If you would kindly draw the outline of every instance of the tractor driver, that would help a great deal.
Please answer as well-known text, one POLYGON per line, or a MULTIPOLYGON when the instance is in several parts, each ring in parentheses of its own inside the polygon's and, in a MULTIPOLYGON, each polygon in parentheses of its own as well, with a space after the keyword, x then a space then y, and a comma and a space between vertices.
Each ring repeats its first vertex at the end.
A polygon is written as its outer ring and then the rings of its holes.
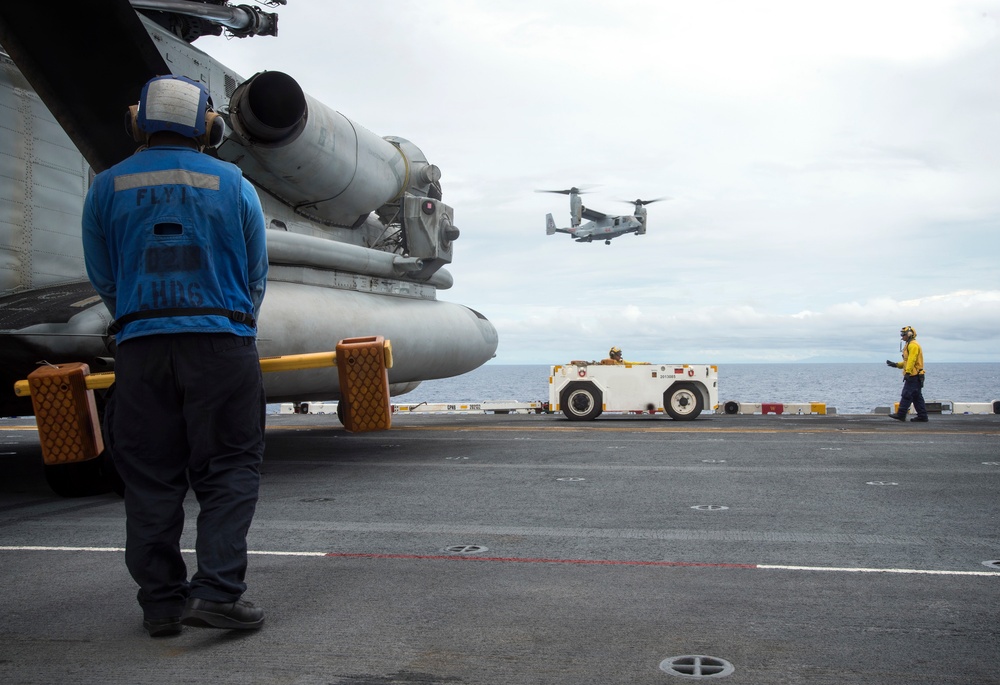
POLYGON ((609 359, 603 361, 603 363, 611 365, 611 364, 620 365, 648 365, 650 362, 637 362, 624 360, 622 351, 618 346, 613 346, 609 351, 609 359))

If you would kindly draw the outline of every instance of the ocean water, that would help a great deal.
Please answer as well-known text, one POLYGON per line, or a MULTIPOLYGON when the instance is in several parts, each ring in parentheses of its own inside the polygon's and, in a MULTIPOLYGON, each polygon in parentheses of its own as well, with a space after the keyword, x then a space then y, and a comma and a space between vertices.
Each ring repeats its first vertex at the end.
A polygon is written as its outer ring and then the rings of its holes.
MULTIPOLYGON (((887 367, 884 363, 719 364, 719 400, 755 403, 821 402, 843 414, 868 414, 878 407, 886 407, 899 400, 902 383, 901 371, 887 367)), ((493 400, 548 401, 549 365, 515 365, 487 364, 459 377, 422 382, 416 391, 393 397, 393 403, 436 402, 468 402, 493 400)), ((1000 399, 1000 363, 941 363, 928 366, 923 395, 927 401, 988 402, 1000 399)))

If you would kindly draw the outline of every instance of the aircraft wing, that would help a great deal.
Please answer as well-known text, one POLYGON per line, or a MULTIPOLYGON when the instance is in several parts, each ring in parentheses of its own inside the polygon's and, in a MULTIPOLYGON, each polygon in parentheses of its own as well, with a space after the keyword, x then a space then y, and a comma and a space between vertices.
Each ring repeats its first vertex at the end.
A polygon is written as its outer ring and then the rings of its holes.
POLYGON ((0 2, 0 43, 97 173, 133 154, 136 144, 123 134, 123 115, 128 106, 137 102, 142 87, 151 77, 172 73, 128 0, 76 0, 55 6, 46 2, 0 2), (81 102, 89 103, 85 108, 77 105, 81 102))
POLYGON ((589 209, 585 207, 582 210, 582 218, 591 221, 596 221, 607 218, 606 214, 598 211, 589 209))

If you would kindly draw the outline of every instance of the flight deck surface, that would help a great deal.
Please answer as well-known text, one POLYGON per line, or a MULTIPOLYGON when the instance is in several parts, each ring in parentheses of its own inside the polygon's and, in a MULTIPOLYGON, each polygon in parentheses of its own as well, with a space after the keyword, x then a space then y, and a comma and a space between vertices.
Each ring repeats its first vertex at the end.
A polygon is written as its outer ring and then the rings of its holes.
MULTIPOLYGON (((350 435, 333 416, 269 416, 260 502, 250 535, 249 599, 265 609, 266 625, 254 634, 187 628, 177 638, 147 638, 123 558, 124 511, 117 495, 61 500, 47 489, 33 420, 0 420, 0 567, 5 588, 0 597, 0 681, 11 683, 120 683, 475 684, 684 683, 690 662, 729 674, 699 677, 721 683, 1000 684, 1000 515, 1000 416, 932 416, 929 424, 899 424, 883 416, 703 416, 695 421, 671 421, 661 416, 606 415, 592 422, 570 422, 560 415, 395 415, 391 431, 350 435)), ((196 504, 189 497, 184 549, 192 549, 196 504)))

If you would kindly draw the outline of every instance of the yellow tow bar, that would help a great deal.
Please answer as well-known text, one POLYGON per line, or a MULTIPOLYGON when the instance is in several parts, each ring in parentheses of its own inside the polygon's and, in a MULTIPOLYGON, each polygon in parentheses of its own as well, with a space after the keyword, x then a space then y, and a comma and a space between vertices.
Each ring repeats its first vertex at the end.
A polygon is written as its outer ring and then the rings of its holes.
MULTIPOLYGON (((93 390, 108 389, 115 381, 115 374, 111 372, 90 373, 87 363, 44 365, 13 385, 16 396, 32 398, 45 464, 54 464, 86 461, 99 455, 104 449, 93 390)), ((345 428, 353 433, 388 429, 391 425, 391 410, 387 371, 393 365, 391 343, 380 336, 343 339, 336 345, 336 351, 260 358, 261 371, 266 373, 332 367, 337 366, 344 410, 342 414, 345 428)))
MULTIPOLYGON (((310 353, 260 358, 260 365, 262 372, 275 372, 329 367, 337 365, 337 355, 335 351, 328 352, 310 353)), ((89 390, 108 389, 115 381, 115 372, 97 372, 85 375, 85 387, 89 390)), ((29 380, 21 380, 14 383, 14 394, 21 397, 27 397, 32 395, 29 380)), ((392 353, 390 341, 384 341, 384 362, 387 369, 392 367, 392 353)))

